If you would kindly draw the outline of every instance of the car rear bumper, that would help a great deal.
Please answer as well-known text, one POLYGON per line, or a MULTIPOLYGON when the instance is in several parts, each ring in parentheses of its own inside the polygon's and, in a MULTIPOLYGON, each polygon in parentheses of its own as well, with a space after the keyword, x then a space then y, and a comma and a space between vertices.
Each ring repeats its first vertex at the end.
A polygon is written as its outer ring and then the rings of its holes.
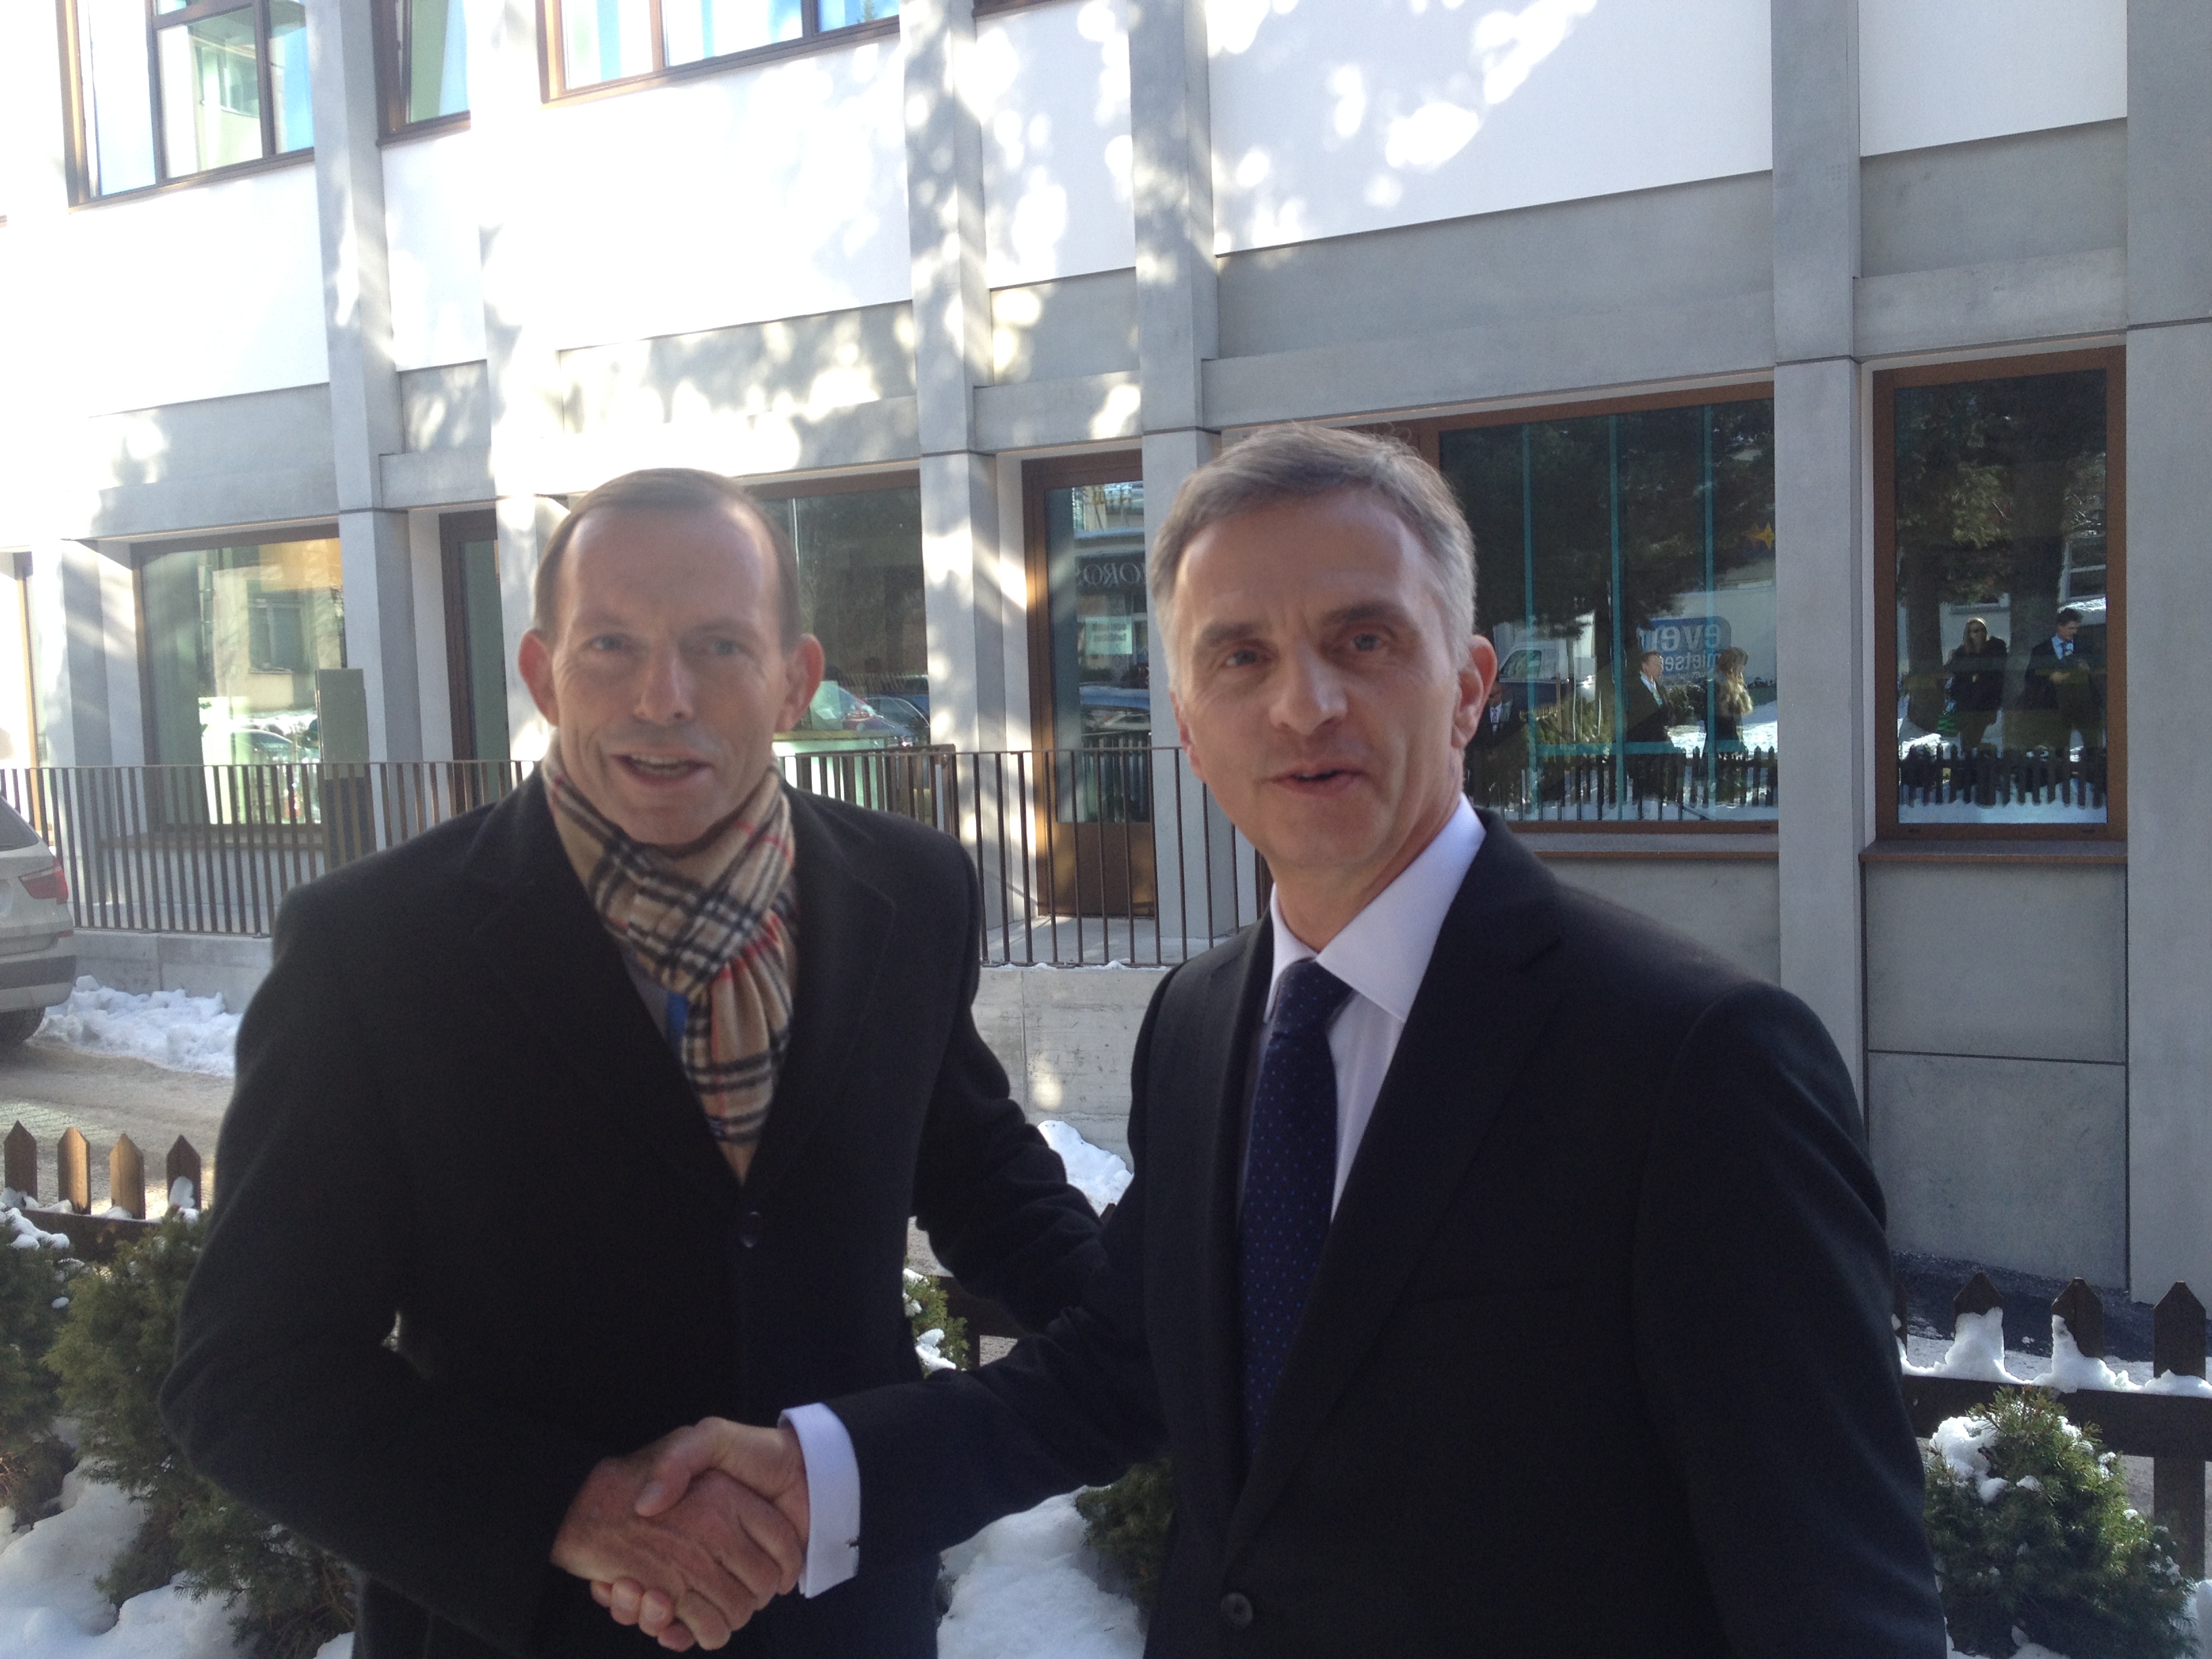
POLYGON ((77 959, 74 954, 46 955, 16 960, 0 958, 0 1012, 52 1006, 66 1000, 74 986, 77 972, 77 959))

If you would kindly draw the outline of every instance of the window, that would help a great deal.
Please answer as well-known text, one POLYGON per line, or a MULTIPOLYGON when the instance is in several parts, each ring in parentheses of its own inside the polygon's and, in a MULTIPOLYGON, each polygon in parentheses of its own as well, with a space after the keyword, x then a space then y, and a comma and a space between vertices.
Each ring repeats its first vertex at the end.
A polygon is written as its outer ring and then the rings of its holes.
POLYGON ((491 512, 445 514, 440 519, 448 684, 454 757, 462 760, 507 760, 509 757, 507 661, 499 574, 496 520, 491 512))
POLYGON ((305 6, 295 0, 78 0, 75 11, 80 126, 76 170, 79 198, 106 196, 308 149, 313 139, 305 6))
POLYGON ((218 765, 311 762, 321 757, 321 739, 317 712, 317 672, 346 666, 339 543, 333 538, 242 546, 155 550, 142 560, 140 576, 151 744, 157 763, 218 765))
POLYGON ((854 489, 761 500, 761 506, 790 539, 799 567, 801 627, 821 641, 825 659, 824 680, 800 726, 781 746, 810 750, 913 746, 928 743, 930 705, 919 484, 884 485, 872 482, 854 489))
POLYGON ((1468 515, 1477 547, 1477 627, 1496 647, 1501 672, 1468 755, 1469 794, 1513 818, 1551 824, 1645 823, 1691 826, 1754 825, 1777 818, 1779 689, 1776 643, 1772 402, 1763 397, 1437 430, 1436 458, 1468 515))
POLYGON ((468 112, 467 43, 465 0, 376 0, 380 66, 386 105, 385 128, 392 133, 434 124, 449 125, 468 112))
POLYGON ((1894 690, 1894 745, 1885 745, 1881 828, 1902 836, 2108 835, 2117 833, 2122 654, 2122 554, 2115 506, 2121 500, 2119 356, 2113 352, 1893 372, 1876 377, 1877 658, 1894 690))
POLYGON ((580 90, 806 39, 896 16, 899 0, 544 0, 546 41, 558 48, 550 54, 559 80, 555 93, 580 90))

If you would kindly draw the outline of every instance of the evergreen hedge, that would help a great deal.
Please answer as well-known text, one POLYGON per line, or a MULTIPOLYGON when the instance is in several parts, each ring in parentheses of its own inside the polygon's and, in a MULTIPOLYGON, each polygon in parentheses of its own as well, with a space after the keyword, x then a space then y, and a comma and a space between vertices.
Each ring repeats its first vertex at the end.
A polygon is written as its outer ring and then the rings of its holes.
POLYGON ((1174 1515, 1171 1460, 1164 1457, 1136 1465, 1108 1486, 1078 1492, 1074 1504, 1086 1524, 1086 1538, 1092 1550, 1126 1579, 1131 1597, 1148 1615, 1154 1605, 1159 1578, 1165 1565, 1168 1535, 1174 1515))
POLYGON ((58 1378, 45 1362, 64 1322, 73 1272, 79 1265, 44 1244, 7 1245, 9 1229, 0 1225, 0 1505, 13 1509, 18 1524, 29 1524, 51 1512, 72 1458, 68 1448, 51 1431, 58 1405, 58 1378))
POLYGON ((80 1449, 88 1474, 122 1488, 146 1506, 142 1529, 98 1583, 103 1593, 118 1601, 176 1580, 196 1598, 215 1593, 228 1600, 234 1632, 260 1659, 304 1659, 355 1624, 350 1573, 336 1557, 267 1520, 191 1471, 158 1415, 157 1395, 174 1349, 179 1304, 204 1238, 205 1221, 172 1217, 155 1231, 121 1249, 112 1262, 75 1279, 70 1316, 52 1346, 49 1362, 58 1375, 60 1406, 80 1423, 80 1449))
POLYGON ((1925 1513, 1952 1641, 1962 1652, 2006 1659, 2017 1651, 2014 1633, 2075 1659, 2180 1659, 2191 1645, 2181 1616, 2190 1591, 2165 1532, 2130 1507, 2124 1478, 2093 1435, 2068 1423, 2051 1395, 2039 1389, 2006 1390, 1985 1412, 1942 1425, 1927 1464, 1925 1513))

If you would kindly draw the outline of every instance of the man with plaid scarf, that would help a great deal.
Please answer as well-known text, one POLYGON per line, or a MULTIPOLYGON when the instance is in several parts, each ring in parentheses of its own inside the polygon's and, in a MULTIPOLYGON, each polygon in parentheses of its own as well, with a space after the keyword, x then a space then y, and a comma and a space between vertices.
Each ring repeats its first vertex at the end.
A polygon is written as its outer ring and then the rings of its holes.
POLYGON ((644 1654, 653 1646, 592 1606, 589 1582, 626 1578, 660 1589, 704 1644, 763 1654, 922 1656, 934 1652, 933 1571, 772 1601, 799 1578, 804 1552, 781 1515, 730 1480, 704 1480, 665 1516, 635 1513, 653 1441, 708 1414, 771 1424, 784 1407, 917 1374, 901 1279, 910 1213, 962 1279, 1038 1328, 1078 1297, 1101 1258, 1094 1216, 1019 1109, 971 1020, 981 896, 957 845, 921 825, 787 790, 773 763, 772 733, 796 726, 823 674, 822 648, 801 630, 793 550, 741 489, 713 475, 668 468, 625 476, 587 495, 547 544, 519 667, 554 735, 541 773, 510 797, 295 893, 279 918, 272 971, 241 1026, 237 1089, 218 1149, 222 1185, 162 1403, 173 1431, 202 1473, 362 1571, 357 1659, 644 1654))

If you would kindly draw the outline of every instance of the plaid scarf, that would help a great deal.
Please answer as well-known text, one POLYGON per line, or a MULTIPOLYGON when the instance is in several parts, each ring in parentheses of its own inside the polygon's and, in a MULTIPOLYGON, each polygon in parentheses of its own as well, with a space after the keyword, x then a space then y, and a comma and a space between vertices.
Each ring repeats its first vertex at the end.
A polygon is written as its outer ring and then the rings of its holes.
POLYGON ((556 741, 543 769, 557 833, 609 933, 653 980, 684 1000, 678 1054, 726 1159, 742 1180, 762 1134, 791 1026, 797 906, 789 805, 773 767, 733 817, 702 843, 673 852, 637 842, 605 816, 564 775, 556 741))

